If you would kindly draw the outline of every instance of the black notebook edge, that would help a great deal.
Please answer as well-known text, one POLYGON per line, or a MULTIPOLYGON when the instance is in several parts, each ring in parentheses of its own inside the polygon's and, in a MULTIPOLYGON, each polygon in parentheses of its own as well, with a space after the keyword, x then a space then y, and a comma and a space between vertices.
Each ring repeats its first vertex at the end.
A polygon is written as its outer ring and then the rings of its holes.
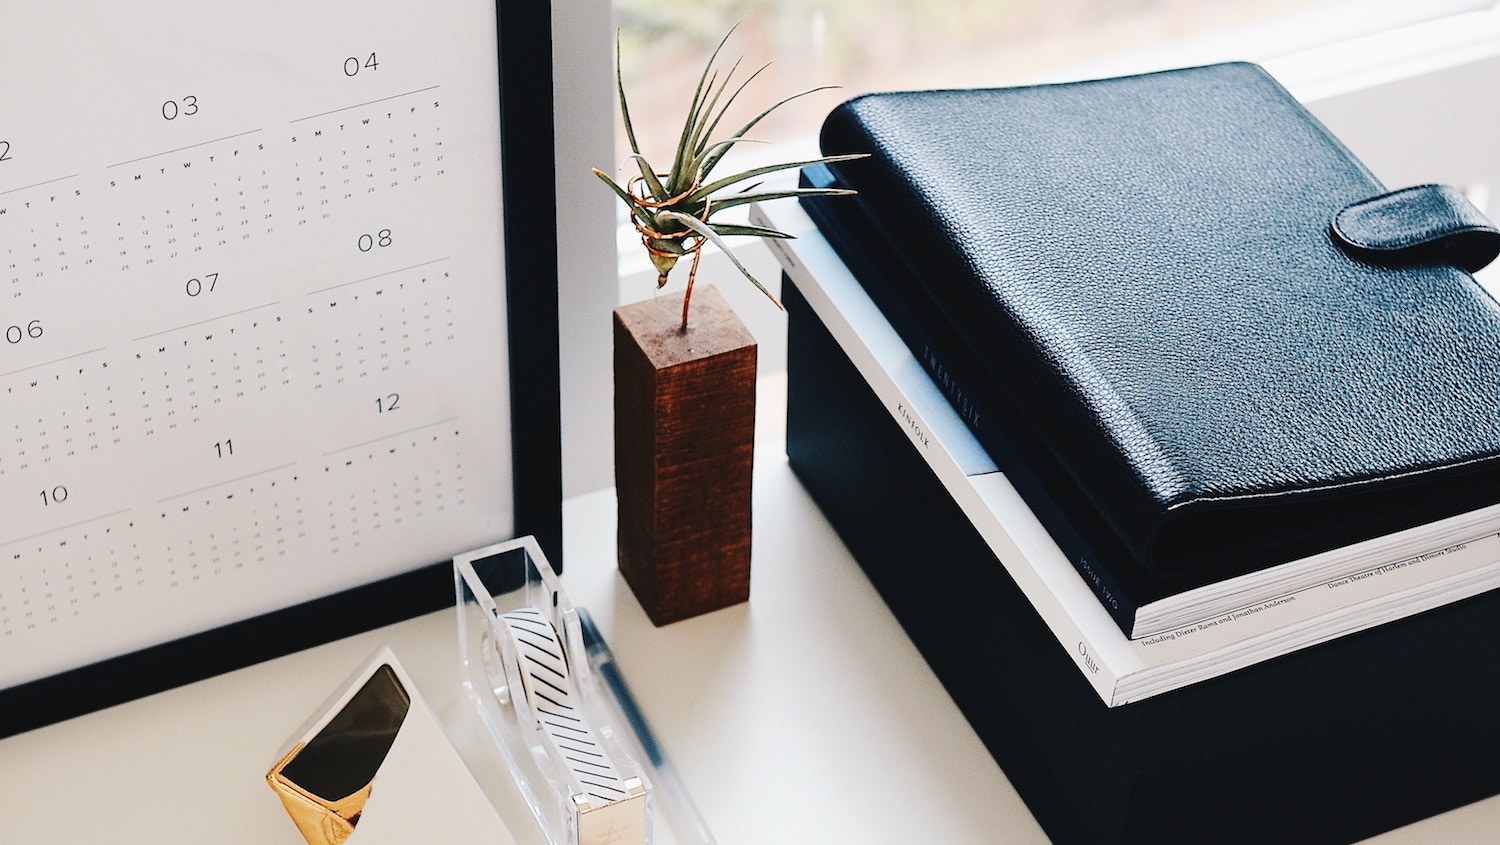
MULTIPOLYGON (((846 198, 803 197, 800 204, 832 248, 846 265, 997 465, 1002 470, 1126 636, 1133 637, 1138 610, 1150 602, 1209 583, 1217 579, 1184 580, 1168 583, 1148 578, 1139 564, 1120 563, 1130 554, 1098 515, 1093 504, 1007 399, 991 388, 972 352, 954 336, 922 285, 894 285, 891 273, 910 273, 903 258, 888 246, 858 208, 846 198)), ((804 168, 800 182, 805 187, 837 187, 836 177, 826 166, 804 168)))

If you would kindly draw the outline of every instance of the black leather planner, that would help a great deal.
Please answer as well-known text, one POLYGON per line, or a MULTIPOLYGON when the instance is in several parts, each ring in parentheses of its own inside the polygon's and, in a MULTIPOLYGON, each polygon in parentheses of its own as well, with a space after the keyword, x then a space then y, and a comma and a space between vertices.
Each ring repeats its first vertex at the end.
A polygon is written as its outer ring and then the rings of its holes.
POLYGON ((836 181, 860 192, 847 206, 872 224, 911 271, 906 281, 930 300, 1033 432, 1134 560, 1157 578, 1225 576, 1269 566, 1500 502, 1500 307, 1469 275, 1500 252, 1500 233, 1454 189, 1427 185, 1390 193, 1349 151, 1262 69, 1250 64, 1228 64, 1123 78, 1021 88, 872 94, 843 103, 825 122, 824 153, 870 152, 872 157, 834 166, 836 181))

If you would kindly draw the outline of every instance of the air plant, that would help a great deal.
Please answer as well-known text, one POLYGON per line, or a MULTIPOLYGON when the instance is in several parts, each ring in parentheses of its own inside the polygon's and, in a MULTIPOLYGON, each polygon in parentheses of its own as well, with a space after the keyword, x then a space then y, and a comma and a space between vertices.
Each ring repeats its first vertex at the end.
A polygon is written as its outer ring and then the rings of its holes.
POLYGON ((768 62, 740 81, 734 81, 742 59, 734 62, 721 78, 715 63, 735 28, 731 28, 713 51, 700 76, 669 170, 657 170, 641 152, 636 140, 621 73, 619 38, 616 45, 616 77, 623 124, 631 151, 627 159, 640 173, 622 185, 597 168, 592 171, 622 199, 658 274, 657 289, 665 286, 670 272, 682 257, 692 256, 682 310, 681 331, 687 331, 690 298, 702 246, 709 241, 723 249, 740 273, 780 308, 780 303, 725 245, 725 236, 793 237, 776 229, 712 219, 721 211, 755 202, 807 195, 842 195, 854 192, 840 189, 795 188, 764 190, 756 183, 728 191, 744 182, 779 171, 864 157, 860 155, 841 155, 761 166, 715 179, 714 170, 735 144, 754 141, 745 134, 772 112, 793 100, 837 86, 821 86, 804 90, 773 103, 727 136, 713 140, 727 111, 752 80, 769 67, 768 62))

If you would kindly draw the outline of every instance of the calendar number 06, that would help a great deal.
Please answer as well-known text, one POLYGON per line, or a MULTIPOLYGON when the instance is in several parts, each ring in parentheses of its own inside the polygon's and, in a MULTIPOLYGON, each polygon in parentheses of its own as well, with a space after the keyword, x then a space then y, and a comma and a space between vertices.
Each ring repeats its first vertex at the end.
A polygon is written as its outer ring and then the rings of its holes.
POLYGON ((44 333, 40 320, 32 320, 23 327, 19 325, 12 325, 5 328, 5 339, 10 344, 16 344, 27 338, 40 338, 44 333))

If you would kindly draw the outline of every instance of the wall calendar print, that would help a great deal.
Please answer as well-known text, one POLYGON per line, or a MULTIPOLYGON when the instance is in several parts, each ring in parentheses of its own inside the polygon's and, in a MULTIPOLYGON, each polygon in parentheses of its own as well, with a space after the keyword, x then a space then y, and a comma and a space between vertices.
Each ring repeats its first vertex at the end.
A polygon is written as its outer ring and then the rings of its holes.
POLYGON ((496 7, 482 3, 296 2, 213 4, 175 0, 57 4, 28 0, 0 37, 0 347, 0 691, 367 584, 514 534, 509 339, 496 7))

